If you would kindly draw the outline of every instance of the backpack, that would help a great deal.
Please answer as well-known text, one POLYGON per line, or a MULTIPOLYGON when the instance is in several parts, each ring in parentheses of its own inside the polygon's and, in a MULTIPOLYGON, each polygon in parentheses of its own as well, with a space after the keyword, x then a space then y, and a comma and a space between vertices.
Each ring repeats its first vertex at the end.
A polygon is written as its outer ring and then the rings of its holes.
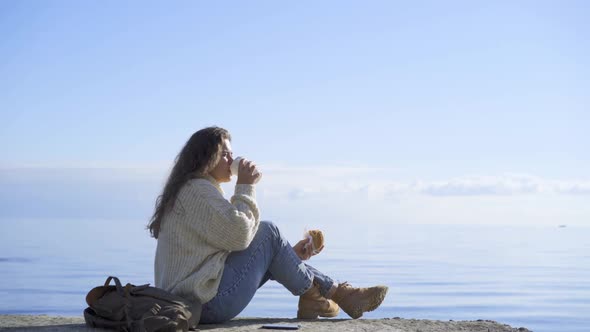
POLYGON ((137 286, 128 283, 123 287, 118 278, 109 275, 103 286, 93 288, 86 296, 86 302, 90 306, 83 311, 86 325, 95 328, 105 328, 131 332, 174 331, 186 331, 197 326, 201 313, 201 302, 192 302, 159 288, 152 287, 148 284, 137 286), (110 285, 111 279, 115 282, 115 286, 110 285))

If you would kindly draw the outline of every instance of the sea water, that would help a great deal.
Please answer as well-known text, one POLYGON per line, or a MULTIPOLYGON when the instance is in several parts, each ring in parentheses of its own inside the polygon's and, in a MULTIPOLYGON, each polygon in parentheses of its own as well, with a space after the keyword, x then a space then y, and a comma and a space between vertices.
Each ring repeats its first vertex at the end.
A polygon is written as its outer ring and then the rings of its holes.
MULTIPOLYGON (((323 228, 326 238, 326 249, 308 262, 337 280, 360 286, 384 284, 389 286, 389 293, 380 308, 363 316, 367 318, 395 317, 444 320, 467 320, 488 319, 537 331, 590 331, 590 228, 547 226, 401 225, 362 223, 352 220, 323 228)), ((38 314, 80 316, 85 306, 85 295, 93 287, 102 284, 108 275, 118 276, 123 283, 153 284, 153 259, 156 243, 145 231, 145 222, 140 220, 17 220, 0 219, 0 314, 38 314)), ((298 299, 276 282, 270 281, 260 289, 250 304, 240 315, 250 317, 295 317, 298 299)), ((292 243, 301 238, 300 226, 287 225, 283 228, 292 243)))

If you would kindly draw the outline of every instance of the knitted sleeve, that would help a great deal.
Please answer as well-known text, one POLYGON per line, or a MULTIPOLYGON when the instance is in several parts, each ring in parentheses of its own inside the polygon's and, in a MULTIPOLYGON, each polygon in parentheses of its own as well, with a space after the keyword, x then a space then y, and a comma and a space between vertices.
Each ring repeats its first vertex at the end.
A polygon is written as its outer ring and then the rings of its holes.
POLYGON ((187 187, 185 192, 180 196, 189 216, 188 220, 190 229, 198 234, 200 238, 208 242, 211 246, 228 251, 239 251, 247 248, 257 232, 259 221, 259 210, 255 198, 255 187, 251 185, 236 185, 235 193, 230 202, 207 180, 193 182, 187 187))

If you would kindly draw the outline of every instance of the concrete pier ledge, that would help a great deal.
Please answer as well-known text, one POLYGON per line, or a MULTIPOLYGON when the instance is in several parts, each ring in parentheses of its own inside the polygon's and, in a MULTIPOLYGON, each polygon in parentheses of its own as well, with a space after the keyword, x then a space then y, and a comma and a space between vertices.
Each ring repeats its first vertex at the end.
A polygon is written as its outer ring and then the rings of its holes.
MULTIPOLYGON (((304 320, 273 318, 237 318, 227 323, 218 325, 201 325, 197 328, 202 331, 212 330, 217 331, 272 331, 260 329, 265 324, 279 324, 284 323, 301 325, 299 331, 341 332, 354 331, 384 331, 407 332, 452 332, 456 331, 487 332, 532 332, 523 327, 515 327, 489 320, 465 321, 445 321, 406 319, 396 318, 372 319, 360 319, 356 320, 346 319, 334 319, 304 320)), ((85 326, 83 317, 64 317, 41 315, 0 315, 0 330, 7 331, 104 331, 107 330, 93 329, 85 326)))

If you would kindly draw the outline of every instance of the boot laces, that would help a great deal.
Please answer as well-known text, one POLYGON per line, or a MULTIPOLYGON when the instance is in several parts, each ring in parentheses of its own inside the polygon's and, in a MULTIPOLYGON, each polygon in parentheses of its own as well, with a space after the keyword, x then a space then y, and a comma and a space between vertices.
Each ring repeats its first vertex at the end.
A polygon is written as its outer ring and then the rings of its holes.
POLYGON ((354 287, 351 284, 346 281, 343 282, 339 284, 339 288, 347 289, 352 288, 354 287))

